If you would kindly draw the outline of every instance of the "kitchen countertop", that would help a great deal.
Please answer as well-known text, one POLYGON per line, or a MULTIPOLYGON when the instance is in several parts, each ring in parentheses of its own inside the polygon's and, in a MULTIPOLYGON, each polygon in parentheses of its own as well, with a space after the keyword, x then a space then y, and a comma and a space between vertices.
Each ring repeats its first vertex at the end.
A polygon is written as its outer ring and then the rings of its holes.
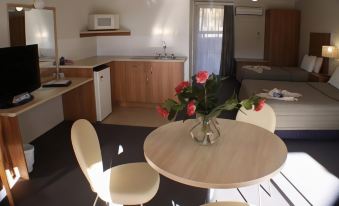
POLYGON ((136 61, 157 62, 184 62, 188 59, 185 57, 177 57, 174 59, 158 59, 154 56, 93 56, 95 57, 91 57, 78 60, 74 61, 74 63, 70 65, 63 65, 59 67, 62 68, 91 68, 99 66, 114 61, 136 61))

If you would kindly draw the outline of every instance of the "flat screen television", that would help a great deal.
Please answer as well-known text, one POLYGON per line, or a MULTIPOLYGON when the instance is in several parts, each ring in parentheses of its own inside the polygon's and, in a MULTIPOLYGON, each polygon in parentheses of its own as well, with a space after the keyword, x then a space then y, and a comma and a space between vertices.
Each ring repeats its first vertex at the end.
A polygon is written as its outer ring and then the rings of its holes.
POLYGON ((0 48, 0 109, 8 108, 26 103, 33 99, 33 97, 30 93, 37 89, 41 86, 40 75, 39 60, 38 49, 38 45, 30 45, 26 46, 20 46, 16 47, 0 48))

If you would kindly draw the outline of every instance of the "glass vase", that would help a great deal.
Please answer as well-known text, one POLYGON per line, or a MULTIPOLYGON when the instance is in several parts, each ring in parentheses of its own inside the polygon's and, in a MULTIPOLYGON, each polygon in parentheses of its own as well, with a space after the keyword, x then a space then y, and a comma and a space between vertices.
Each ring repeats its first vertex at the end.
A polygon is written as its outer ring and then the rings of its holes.
POLYGON ((208 117, 204 115, 201 115, 197 114, 197 123, 195 124, 194 125, 190 131, 191 136, 195 142, 201 145, 210 145, 214 143, 219 139, 220 135, 220 131, 218 127, 218 123, 216 117, 208 117))

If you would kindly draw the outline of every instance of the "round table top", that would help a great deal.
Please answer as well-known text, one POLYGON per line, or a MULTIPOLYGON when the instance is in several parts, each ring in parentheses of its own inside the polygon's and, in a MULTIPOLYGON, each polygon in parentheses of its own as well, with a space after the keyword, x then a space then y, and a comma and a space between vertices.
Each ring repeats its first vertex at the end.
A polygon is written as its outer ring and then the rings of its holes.
POLYGON ((266 130, 251 124, 231 120, 221 119, 217 119, 220 129, 221 135, 216 143, 209 146, 202 146, 196 143, 191 137, 189 131, 195 123, 195 120, 182 121, 170 123, 158 128, 148 135, 144 143, 144 154, 147 161, 153 168, 161 174, 175 181, 188 185, 203 188, 236 188, 256 184, 269 179, 279 172, 286 160, 288 151, 285 144, 279 137, 266 130))

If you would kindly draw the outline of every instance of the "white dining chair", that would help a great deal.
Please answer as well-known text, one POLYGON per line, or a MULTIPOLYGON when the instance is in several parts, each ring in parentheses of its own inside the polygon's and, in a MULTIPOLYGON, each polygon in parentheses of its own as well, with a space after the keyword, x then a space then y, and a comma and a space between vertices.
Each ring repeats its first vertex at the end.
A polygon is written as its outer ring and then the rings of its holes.
POLYGON ((107 203, 122 205, 142 205, 152 199, 158 191, 160 179, 159 174, 146 163, 133 163, 125 164, 113 167, 103 172, 103 166, 100 146, 97 134, 93 126, 89 121, 81 119, 76 121, 73 125, 71 131, 71 138, 74 152, 81 169, 88 181, 93 192, 98 193, 93 205, 96 205, 98 197, 107 203))
POLYGON ((276 128, 276 116, 274 111, 270 105, 266 104, 265 105, 260 111, 255 111, 254 108, 251 110, 247 110, 243 107, 239 110, 237 114, 236 119, 238 121, 249 123, 263 128, 273 133, 275 133, 274 132, 276 128))
POLYGON ((249 206, 249 204, 241 202, 212 202, 214 203, 208 203, 200 206, 249 206))
MULTIPOLYGON (((247 110, 243 107, 239 110, 237 114, 236 119, 238 121, 249 123, 263 128, 273 133, 275 132, 276 126, 276 115, 273 109, 270 105, 266 104, 265 104, 261 111, 255 111, 253 107, 252 110, 247 110)), ((261 205, 260 184, 258 185, 259 205, 261 205)), ((269 192, 271 195, 271 185, 270 181, 268 181, 269 188, 269 192)))

